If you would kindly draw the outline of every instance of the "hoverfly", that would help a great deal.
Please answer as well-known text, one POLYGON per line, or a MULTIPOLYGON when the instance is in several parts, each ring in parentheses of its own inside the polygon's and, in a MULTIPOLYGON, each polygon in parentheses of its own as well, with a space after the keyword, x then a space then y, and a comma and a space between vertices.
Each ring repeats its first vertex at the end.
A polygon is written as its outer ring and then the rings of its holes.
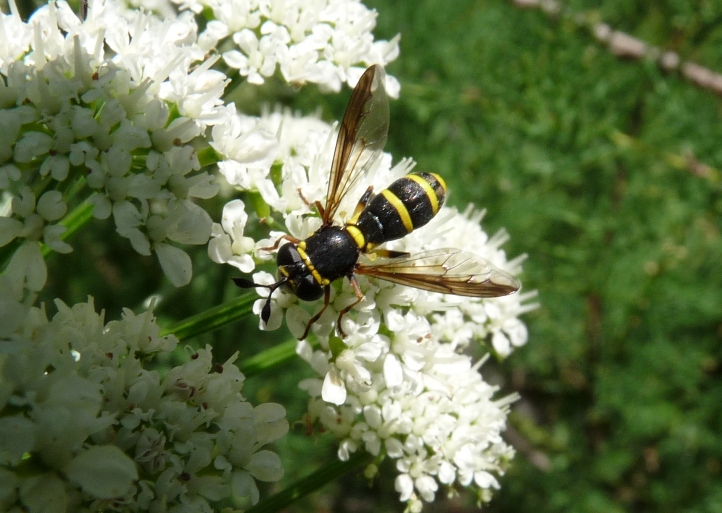
POLYGON ((236 285, 242 288, 263 287, 271 290, 261 313, 262 321, 269 322, 271 296, 278 287, 285 287, 303 301, 315 301, 324 296, 324 305, 310 320, 300 340, 306 338, 312 326, 320 317, 330 303, 330 283, 340 278, 348 277, 358 299, 338 313, 337 328, 342 338, 346 336, 341 327, 341 318, 364 298, 355 276, 366 275, 408 286, 435 292, 482 298, 500 297, 516 292, 521 286, 516 278, 476 255, 457 249, 438 249, 412 254, 377 248, 383 243, 400 238, 428 223, 438 212, 446 197, 446 184, 440 176, 432 173, 411 173, 395 181, 386 189, 375 195, 371 186, 362 195, 351 218, 342 225, 334 223, 334 217, 343 199, 380 157, 386 141, 389 123, 389 105, 384 86, 386 73, 380 65, 373 65, 364 72, 352 93, 340 126, 333 157, 325 205, 317 201, 314 205, 321 217, 322 226, 303 241, 284 234, 269 251, 277 249, 282 239, 287 241, 277 252, 277 283, 262 286, 244 278, 233 278, 236 285), (371 255, 374 261, 367 263, 358 262, 362 253, 371 255))

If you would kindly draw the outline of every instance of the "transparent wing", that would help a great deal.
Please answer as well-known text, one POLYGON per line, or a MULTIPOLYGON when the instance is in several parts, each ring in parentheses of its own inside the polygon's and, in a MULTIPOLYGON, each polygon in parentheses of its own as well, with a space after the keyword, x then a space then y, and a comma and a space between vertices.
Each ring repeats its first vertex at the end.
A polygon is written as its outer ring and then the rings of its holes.
POLYGON ((416 288, 441 293, 483 298, 504 296, 516 292, 521 285, 518 279, 482 258, 470 253, 457 249, 439 249, 423 252, 418 254, 389 259, 377 264, 358 264, 355 273, 369 275, 381 279, 416 288))
POLYGON ((385 72, 381 66, 373 65, 364 72, 352 93, 340 126, 332 163, 326 202, 323 214, 323 221, 325 225, 331 224, 340 203, 347 193, 372 166, 381 155, 386 142, 389 123, 389 108, 387 95, 385 89, 385 72))

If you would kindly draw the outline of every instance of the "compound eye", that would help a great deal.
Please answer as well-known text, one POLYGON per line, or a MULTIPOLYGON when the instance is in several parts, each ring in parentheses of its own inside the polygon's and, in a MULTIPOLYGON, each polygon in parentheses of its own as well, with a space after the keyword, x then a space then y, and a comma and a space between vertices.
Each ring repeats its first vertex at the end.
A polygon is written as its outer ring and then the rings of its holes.
POLYGON ((294 244, 288 243, 280 247, 277 254, 277 266, 293 266, 298 263, 302 261, 302 259, 296 248, 294 244))
POLYGON ((301 300, 306 301, 314 301, 320 299, 323 295, 324 291, 323 287, 316 282, 312 275, 308 275, 294 280, 296 296, 301 300))

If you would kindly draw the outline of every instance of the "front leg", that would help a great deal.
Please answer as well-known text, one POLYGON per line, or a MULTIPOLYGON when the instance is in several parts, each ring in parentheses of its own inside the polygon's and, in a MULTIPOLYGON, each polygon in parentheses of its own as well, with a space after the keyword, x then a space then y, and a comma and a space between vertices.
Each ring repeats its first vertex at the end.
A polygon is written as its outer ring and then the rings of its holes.
POLYGON ((286 234, 284 234, 277 239, 273 246, 268 247, 258 248, 258 251, 262 251, 271 252, 277 250, 282 240, 286 240, 290 242, 296 244, 300 244, 301 240, 286 234))
POLYGON ((323 206, 320 201, 316 201, 312 203, 307 200, 303 194, 300 186, 297 190, 299 196, 306 206, 311 210, 314 206, 322 219, 324 216, 325 210, 323 206))
POLYGON ((298 340, 304 340, 308 335, 310 331, 311 326, 319 319, 324 312, 328 306, 330 302, 330 286, 326 285, 324 288, 324 304, 321 310, 310 319, 303 334, 298 340))
POLYGON ((345 314, 349 312, 352 308, 358 304, 364 299, 364 295, 359 288, 355 275, 351 274, 347 276, 350 282, 354 289, 357 299, 352 303, 342 310, 339 314, 337 321, 337 329, 341 338, 346 338, 346 334, 343 330, 341 324, 342 319, 345 314))

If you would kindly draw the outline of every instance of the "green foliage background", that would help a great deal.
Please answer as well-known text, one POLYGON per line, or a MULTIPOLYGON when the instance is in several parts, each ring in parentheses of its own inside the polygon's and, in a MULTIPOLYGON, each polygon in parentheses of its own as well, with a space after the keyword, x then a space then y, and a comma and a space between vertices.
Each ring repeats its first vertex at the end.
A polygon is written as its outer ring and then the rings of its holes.
POLYGON ((572 12, 599 21, 717 71, 722 71, 722 3, 684 1, 563 1, 563 16, 552 17, 539 10, 521 10, 504 0, 473 1, 373 2, 379 12, 380 37, 402 32, 402 55, 389 70, 403 81, 401 100, 393 104, 390 145, 395 155, 414 155, 420 168, 436 171, 449 179, 453 202, 462 207, 468 200, 488 209, 486 230, 504 227, 511 233, 508 254, 529 253, 523 280, 526 289, 539 289, 542 309, 528 316, 530 343, 501 365, 508 385, 524 396, 513 417, 513 439, 522 450, 489 509, 493 511, 664 512, 722 512, 722 386, 720 366, 722 327, 722 257, 720 184, 714 171, 709 177, 697 176, 672 156, 692 156, 715 169, 722 166, 720 99, 674 74, 665 74, 652 62, 621 60, 573 20, 572 12))
MULTIPOLYGON (((505 392, 518 391, 523 398, 514 409, 508 437, 520 451, 487 512, 722 512, 722 259, 720 183, 715 169, 722 168, 721 99, 674 74, 665 74, 654 63, 616 58, 570 15, 580 13, 717 71, 722 71, 722 2, 678 0, 576 0, 565 3, 562 17, 516 8, 509 0, 374 0, 366 3, 379 11, 377 38, 386 40, 401 32, 401 57, 387 70, 402 81, 401 98, 391 104, 392 119, 388 147, 396 159, 412 155, 421 169, 441 173, 449 182, 452 203, 462 208, 469 202, 489 210, 483 224, 490 234, 504 226, 512 237, 506 248, 509 255, 529 254, 522 279, 526 290, 538 290, 542 308, 524 317, 530 329, 529 344, 486 372, 493 373, 505 392), (693 172, 692 157, 712 168, 706 176, 693 172)), ((123 306, 139 309, 144 297, 160 289, 163 299, 157 311, 167 325, 239 294, 229 283, 229 272, 209 263, 202 249, 196 253, 193 284, 178 291, 163 282, 156 262, 128 251, 127 243, 101 224, 74 241, 76 251, 51 262, 53 273, 48 295, 76 303, 91 293, 113 319, 123 306), (84 269, 71 276, 66 269, 84 269)), ((349 476, 298 504, 294 511, 401 511, 391 479, 371 488, 349 476)), ((307 436, 300 423, 279 447, 288 472, 280 487, 335 458, 333 445, 327 436, 307 436)), ((306 404, 295 384, 310 372, 297 361, 272 374, 248 379, 248 393, 258 400, 275 400, 287 406, 291 422, 300 420, 306 404)), ((289 336, 283 333, 261 333, 255 319, 191 342, 212 343, 219 361, 239 350, 241 360, 289 336)), ((320 104, 327 119, 340 119, 349 93, 326 97, 305 89, 295 96, 281 89, 283 100, 308 113, 320 104)), ((475 510, 473 498, 465 496, 444 501, 442 495, 426 511, 475 510)), ((263 94, 276 98, 280 91, 269 85, 263 94)), ((221 205, 206 205, 219 220, 221 205)))

